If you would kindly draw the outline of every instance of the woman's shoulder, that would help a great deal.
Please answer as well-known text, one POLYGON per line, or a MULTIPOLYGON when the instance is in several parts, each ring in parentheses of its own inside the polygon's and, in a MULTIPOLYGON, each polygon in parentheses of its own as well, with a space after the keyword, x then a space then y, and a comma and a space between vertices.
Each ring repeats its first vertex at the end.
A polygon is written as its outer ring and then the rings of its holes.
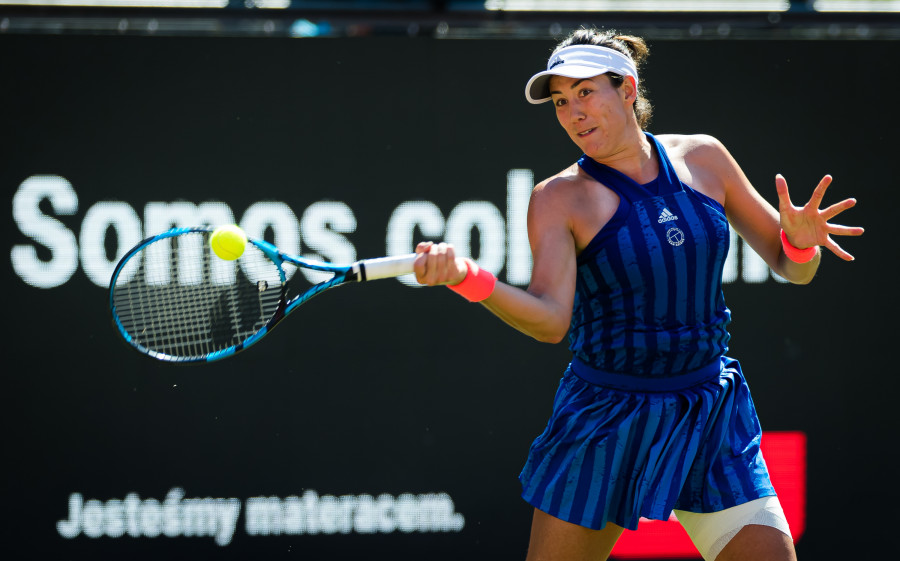
POLYGON ((717 138, 707 134, 663 134, 654 136, 665 149, 670 158, 679 159, 689 163, 713 165, 720 163, 729 157, 729 153, 723 144, 717 138))
POLYGON ((553 197, 553 198, 570 196, 592 178, 583 172, 576 162, 568 167, 538 183, 534 189, 533 196, 538 197, 553 197))
POLYGON ((660 135, 655 137, 663 145, 680 178, 694 189, 724 204, 728 182, 741 174, 737 163, 723 144, 715 137, 705 134, 694 134, 690 135, 660 135))
POLYGON ((613 215, 619 203, 618 196, 581 169, 579 164, 575 163, 538 184, 534 189, 529 207, 530 223, 534 225, 534 235, 540 235, 544 228, 565 227, 570 231, 578 251, 582 250, 613 215))
POLYGON ((597 198, 607 192, 597 181, 581 169, 577 162, 538 183, 533 190, 531 198, 532 206, 551 213, 560 213, 570 216, 580 213, 584 208, 593 206, 597 198))
POLYGON ((673 152, 685 154, 700 154, 720 151, 725 149, 723 145, 717 138, 707 134, 661 134, 654 136, 665 148, 667 152, 673 152))

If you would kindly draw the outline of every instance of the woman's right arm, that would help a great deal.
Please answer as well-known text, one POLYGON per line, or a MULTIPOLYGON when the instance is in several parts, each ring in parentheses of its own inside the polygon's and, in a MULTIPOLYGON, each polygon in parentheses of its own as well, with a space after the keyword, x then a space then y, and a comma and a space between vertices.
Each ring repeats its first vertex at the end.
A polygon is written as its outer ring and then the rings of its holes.
MULTIPOLYGON (((492 294, 480 303, 503 321, 523 333, 543 342, 557 343, 563 340, 569 328, 575 291, 576 265, 575 247, 571 224, 571 214, 566 190, 561 188, 551 179, 538 185, 532 194, 528 212, 528 230, 533 259, 532 277, 528 289, 524 290, 498 281, 492 294)), ((415 249, 420 255, 415 264, 417 281, 426 285, 457 284, 465 278, 467 268, 464 260, 455 256, 453 246, 423 242, 415 249)))

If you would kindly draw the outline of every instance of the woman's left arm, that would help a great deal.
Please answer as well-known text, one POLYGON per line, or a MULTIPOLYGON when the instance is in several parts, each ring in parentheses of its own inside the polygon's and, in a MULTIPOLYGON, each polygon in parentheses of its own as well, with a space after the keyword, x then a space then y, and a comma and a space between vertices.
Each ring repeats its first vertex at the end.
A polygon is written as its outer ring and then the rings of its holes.
POLYGON ((790 198, 786 180, 780 174, 776 176, 776 187, 779 203, 779 209, 773 208, 753 187, 735 160, 720 142, 715 141, 705 159, 723 184, 726 215, 735 229, 775 272, 793 283, 805 284, 811 281, 818 267, 821 256, 818 248, 812 259, 804 263, 794 262, 785 252, 781 236, 782 229, 789 244, 799 249, 821 246, 827 248, 840 258, 849 261, 855 259, 832 239, 833 235, 860 236, 864 228, 844 226, 830 223, 833 218, 856 204, 856 199, 847 199, 823 209, 819 208, 832 179, 828 174, 819 183, 808 202, 800 207, 794 205, 790 198))

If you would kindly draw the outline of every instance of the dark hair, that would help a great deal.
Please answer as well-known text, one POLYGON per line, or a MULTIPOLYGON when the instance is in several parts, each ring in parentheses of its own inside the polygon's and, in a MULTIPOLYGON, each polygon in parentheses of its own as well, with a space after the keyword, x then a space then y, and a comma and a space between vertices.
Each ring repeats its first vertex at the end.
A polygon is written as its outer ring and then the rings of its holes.
MULTIPOLYGON (((619 34, 616 30, 607 30, 603 31, 593 28, 582 28, 572 32, 554 49, 553 53, 571 45, 595 45, 614 49, 630 57, 634 63, 639 72, 644 62, 649 55, 649 48, 643 39, 639 37, 619 34)), ((652 106, 648 98, 647 92, 642 79, 638 85, 637 97, 633 107, 637 122, 642 129, 646 129, 652 117, 652 106)), ((614 87, 619 88, 624 81, 624 77, 616 74, 608 73, 607 75, 614 87)))

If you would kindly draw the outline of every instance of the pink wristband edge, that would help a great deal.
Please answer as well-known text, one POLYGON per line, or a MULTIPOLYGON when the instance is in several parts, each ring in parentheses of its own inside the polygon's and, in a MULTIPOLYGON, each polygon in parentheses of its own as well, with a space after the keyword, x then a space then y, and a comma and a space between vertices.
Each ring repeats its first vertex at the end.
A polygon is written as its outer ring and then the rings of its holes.
POLYGON ((496 277, 490 272, 480 268, 475 264, 466 259, 467 273, 463 281, 455 285, 447 285, 448 288, 473 303, 482 301, 491 295, 496 285, 496 277))
POLYGON ((800 264, 806 263, 812 260, 816 255, 818 246, 813 246, 801 249, 792 245, 787 238, 785 231, 781 228, 780 236, 783 248, 786 255, 791 261, 800 264))

